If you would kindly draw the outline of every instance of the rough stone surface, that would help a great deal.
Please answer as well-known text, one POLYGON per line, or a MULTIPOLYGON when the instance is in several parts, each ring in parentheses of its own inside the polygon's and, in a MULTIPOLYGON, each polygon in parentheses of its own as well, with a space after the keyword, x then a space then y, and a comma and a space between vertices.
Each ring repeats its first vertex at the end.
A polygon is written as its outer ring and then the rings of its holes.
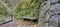
MULTIPOLYGON (((60 3, 56 3, 56 2, 58 2, 58 0, 48 0, 50 3, 55 3, 55 4, 50 5, 47 3, 48 4, 42 5, 41 9, 40 9, 40 18, 39 18, 39 23, 42 22, 40 25, 42 25, 42 27, 47 27, 47 26, 49 27, 59 27, 60 26, 60 3), (48 23, 48 25, 46 26, 46 23, 48 23), (49 5, 49 6, 48 5, 49 5), (49 6, 50 6, 50 7, 49 6), (49 7, 49 8, 48 8, 49 7), (49 26, 48 26, 49 25, 49 26)), ((46 1, 45 3, 48 2, 46 1)))
MULTIPOLYGON (((47 10, 49 10, 49 4, 47 3, 47 1, 45 2, 41 5, 40 14, 39 16, 40 18, 39 18, 39 22, 41 22, 41 24, 40 25, 44 25, 42 26, 43 27, 45 26, 46 27, 45 25, 46 25, 47 20, 49 19, 49 15, 48 13, 47 10), (47 14, 46 14, 47 11, 47 14), (46 18, 48 18, 46 19, 46 18), (47 14, 48 14, 48 15, 47 14), (47 17, 48 16, 48 17, 47 17)), ((40 26, 39 26, 40 27, 40 26)))
POLYGON ((49 24, 50 26, 58 27, 58 23, 60 23, 59 18, 60 18, 60 15, 55 15, 51 17, 51 19, 49 19, 49 24), (59 21, 59 22, 58 21, 59 21))
POLYGON ((51 3, 55 3, 59 1, 57 0, 50 0, 51 3))
POLYGON ((52 5, 50 9, 56 14, 60 14, 60 3, 59 3, 52 5))

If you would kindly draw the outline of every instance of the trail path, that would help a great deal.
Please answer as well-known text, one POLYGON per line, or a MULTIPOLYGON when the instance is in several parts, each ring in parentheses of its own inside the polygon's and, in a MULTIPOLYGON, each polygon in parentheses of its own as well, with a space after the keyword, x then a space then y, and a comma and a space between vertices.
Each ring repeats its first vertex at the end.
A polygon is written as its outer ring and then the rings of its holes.
POLYGON ((20 21, 14 21, 1 25, 0 27, 37 27, 37 24, 36 23, 32 23, 27 21, 22 21, 18 20, 20 21))

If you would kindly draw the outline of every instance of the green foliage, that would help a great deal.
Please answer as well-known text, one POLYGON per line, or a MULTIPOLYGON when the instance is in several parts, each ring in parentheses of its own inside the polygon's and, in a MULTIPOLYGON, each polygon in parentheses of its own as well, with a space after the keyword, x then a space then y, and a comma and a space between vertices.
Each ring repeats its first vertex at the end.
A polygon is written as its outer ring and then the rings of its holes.
POLYGON ((23 18, 21 17, 24 16, 28 16, 26 17, 30 16, 28 17, 34 17, 32 18, 36 17, 35 11, 39 8, 37 7, 40 7, 40 4, 44 1, 40 0, 28 0, 21 2, 16 5, 14 9, 14 14, 16 15, 17 14, 16 18, 19 19, 23 18))
POLYGON ((0 1, 0 15, 4 15, 7 14, 6 7, 4 7, 4 6, 1 2, 1 0, 0 1))
POLYGON ((0 15, 4 15, 8 13, 7 12, 6 9, 2 8, 0 8, 0 15))

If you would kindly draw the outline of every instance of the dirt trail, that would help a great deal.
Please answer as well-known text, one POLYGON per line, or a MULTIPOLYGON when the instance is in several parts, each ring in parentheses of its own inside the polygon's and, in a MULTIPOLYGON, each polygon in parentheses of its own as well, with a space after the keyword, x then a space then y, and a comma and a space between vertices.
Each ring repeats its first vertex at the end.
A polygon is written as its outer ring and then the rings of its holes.
POLYGON ((37 24, 36 23, 32 23, 27 21, 23 21, 19 20, 18 21, 14 21, 1 25, 0 27, 37 27, 37 24))
POLYGON ((20 25, 17 27, 37 27, 37 23, 26 21, 18 21, 20 25))

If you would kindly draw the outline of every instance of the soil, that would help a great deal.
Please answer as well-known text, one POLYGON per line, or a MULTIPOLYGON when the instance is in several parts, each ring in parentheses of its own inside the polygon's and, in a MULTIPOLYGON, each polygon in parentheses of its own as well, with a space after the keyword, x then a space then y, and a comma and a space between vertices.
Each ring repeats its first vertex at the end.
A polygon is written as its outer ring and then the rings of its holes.
POLYGON ((16 20, 17 21, 13 21, 2 25, 0 27, 37 27, 37 22, 30 22, 28 21, 16 20))

